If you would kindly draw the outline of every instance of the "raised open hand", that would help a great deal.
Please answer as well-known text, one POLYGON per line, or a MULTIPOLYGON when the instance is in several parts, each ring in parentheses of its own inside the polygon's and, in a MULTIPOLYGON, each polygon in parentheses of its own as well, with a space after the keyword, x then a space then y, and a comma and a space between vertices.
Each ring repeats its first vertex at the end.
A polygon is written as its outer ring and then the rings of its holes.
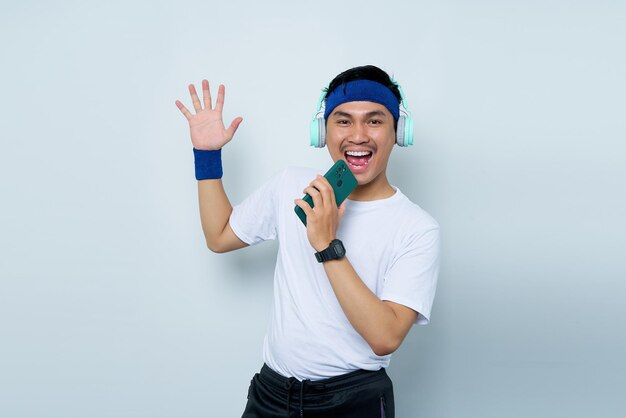
POLYGON ((240 117, 235 118, 227 129, 224 127, 222 113, 224 102, 225 89, 223 85, 219 85, 217 99, 214 109, 212 103, 208 80, 202 80, 203 104, 201 103, 193 84, 189 84, 189 90, 194 108, 196 113, 192 114, 179 100, 176 100, 176 105, 189 122, 191 140, 194 148, 201 150, 216 150, 220 149, 231 140, 233 136, 243 119, 240 117))

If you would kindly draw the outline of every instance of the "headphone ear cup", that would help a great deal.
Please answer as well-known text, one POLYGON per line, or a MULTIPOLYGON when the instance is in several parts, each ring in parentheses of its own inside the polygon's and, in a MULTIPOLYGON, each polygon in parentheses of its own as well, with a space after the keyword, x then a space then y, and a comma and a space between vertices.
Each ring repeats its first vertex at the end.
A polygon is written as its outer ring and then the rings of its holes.
POLYGON ((402 110, 399 117, 397 125, 396 134, 396 142, 398 146, 405 147, 413 145, 414 132, 413 129, 413 120, 411 115, 408 111, 402 110))
POLYGON ((325 129, 325 121, 323 117, 319 118, 320 117, 316 117, 311 121, 310 130, 310 145, 317 148, 321 148, 325 146, 326 141, 325 140, 326 136, 325 129))
POLYGON ((405 127, 406 125, 406 119, 404 115, 401 115, 398 119, 397 123, 396 134, 396 143, 397 145, 403 147, 407 145, 405 145, 406 135, 405 127))
POLYGON ((310 145, 314 147, 319 147, 319 119, 315 117, 311 120, 310 127, 310 145))
POLYGON ((326 96, 327 92, 327 88, 322 90, 322 92, 318 101, 317 108, 316 112, 313 115, 310 125, 310 145, 314 147, 321 148, 325 146, 326 140, 325 142, 326 134, 325 130, 324 107, 324 100, 326 96))
POLYGON ((320 148, 325 147, 326 143, 326 139, 325 120, 323 117, 318 119, 319 124, 318 127, 319 139, 319 143, 318 147, 320 148))
POLYGON ((414 139, 414 132, 413 119, 411 115, 408 115, 405 120, 404 129, 404 146, 409 146, 413 145, 414 139))

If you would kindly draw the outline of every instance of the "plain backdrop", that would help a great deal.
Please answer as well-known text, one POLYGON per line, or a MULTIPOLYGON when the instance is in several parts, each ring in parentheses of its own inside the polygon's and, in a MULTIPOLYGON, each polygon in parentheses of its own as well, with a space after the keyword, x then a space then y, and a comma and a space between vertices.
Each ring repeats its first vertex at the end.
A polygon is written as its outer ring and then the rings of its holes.
POLYGON ((311 166, 323 171, 332 163, 326 151, 308 147, 308 125, 321 89, 338 73, 355 65, 376 64, 400 81, 415 119, 415 146, 393 151, 389 171, 390 181, 437 219, 442 226, 442 269, 430 326, 414 328, 393 357, 389 372, 395 382, 397 416, 433 418, 622 417, 626 408, 625 256, 626 240, 626 6, 622 0, 570 1, 277 1, 77 1, 4 1, 0 9, 0 414, 3 418, 109 418, 237 417, 242 413, 251 376, 261 367, 262 341, 271 305, 275 242, 229 254, 217 255, 206 250, 200 226, 188 126, 173 102, 179 98, 191 108, 186 85, 206 79, 227 85, 225 118, 245 117, 236 137, 224 150, 225 186, 233 203, 238 203, 273 174, 288 165, 311 166))

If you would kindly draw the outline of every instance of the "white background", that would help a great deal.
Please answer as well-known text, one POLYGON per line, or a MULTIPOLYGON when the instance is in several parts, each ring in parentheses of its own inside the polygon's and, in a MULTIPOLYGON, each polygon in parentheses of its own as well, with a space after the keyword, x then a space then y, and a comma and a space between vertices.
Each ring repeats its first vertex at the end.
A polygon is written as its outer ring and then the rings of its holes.
POLYGON ((410 149, 396 149, 390 162, 389 179, 436 218, 442 226, 443 262, 431 326, 414 328, 394 357, 389 371, 396 385, 397 417, 461 418, 618 417, 625 411, 626 334, 625 330, 626 166, 626 7, 622 1, 275 1, 239 1, 37 1, 3 2, 0 18, 0 416, 10 418, 237 417, 244 408, 249 380, 261 365, 261 345, 270 307, 275 244, 269 243, 222 256, 206 251, 199 221, 191 148, 186 121, 173 104, 179 98, 191 108, 186 85, 204 78, 227 85, 226 122, 239 115, 245 118, 236 137, 224 150, 225 185, 234 204, 286 165, 314 166, 322 172, 331 164, 326 151, 308 148, 308 125, 321 89, 339 72, 356 65, 375 64, 392 73, 402 85, 416 120, 416 144, 410 149))

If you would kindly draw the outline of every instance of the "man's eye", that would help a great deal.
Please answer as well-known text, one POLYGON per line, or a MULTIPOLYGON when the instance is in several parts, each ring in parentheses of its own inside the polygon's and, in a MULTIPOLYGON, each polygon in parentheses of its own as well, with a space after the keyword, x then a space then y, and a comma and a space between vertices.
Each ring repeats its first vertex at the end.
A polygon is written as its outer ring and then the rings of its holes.
POLYGON ((349 123, 348 120, 342 119, 338 120, 337 123, 341 125, 345 125, 349 123))
POLYGON ((383 122, 380 120, 372 119, 374 120, 370 120, 370 124, 377 125, 381 124, 383 122))

